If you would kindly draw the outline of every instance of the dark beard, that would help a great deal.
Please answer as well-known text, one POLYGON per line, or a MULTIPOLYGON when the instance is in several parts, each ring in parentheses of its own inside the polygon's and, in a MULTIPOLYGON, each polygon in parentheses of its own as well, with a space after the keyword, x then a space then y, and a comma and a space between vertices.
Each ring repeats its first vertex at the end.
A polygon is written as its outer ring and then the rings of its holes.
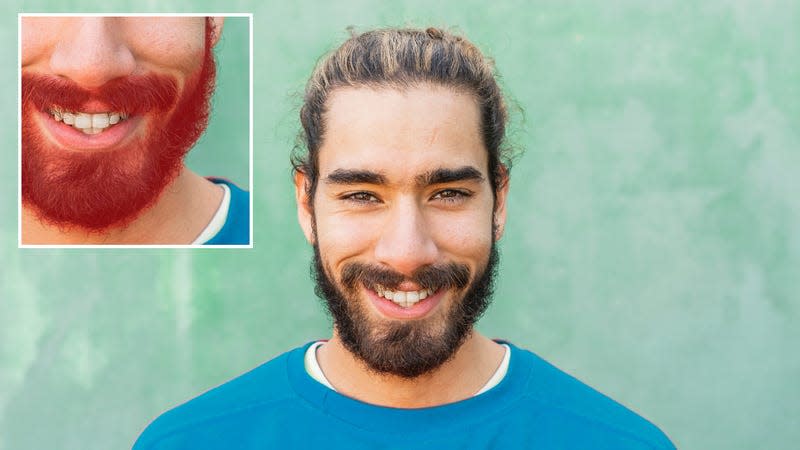
POLYGON ((487 264, 481 273, 467 286, 470 273, 466 266, 451 264, 424 267, 414 273, 410 278, 423 287, 451 289, 465 293, 461 299, 455 299, 443 317, 436 316, 414 321, 386 321, 376 324, 357 295, 359 286, 372 287, 379 285, 391 289, 407 278, 401 274, 381 268, 359 263, 351 263, 344 267, 340 285, 334 282, 322 262, 318 246, 314 244, 314 257, 312 265, 312 275, 316 283, 315 292, 324 302, 345 347, 372 370, 378 373, 394 375, 409 379, 431 372, 452 358, 471 333, 474 325, 490 305, 499 254, 493 242, 487 264))

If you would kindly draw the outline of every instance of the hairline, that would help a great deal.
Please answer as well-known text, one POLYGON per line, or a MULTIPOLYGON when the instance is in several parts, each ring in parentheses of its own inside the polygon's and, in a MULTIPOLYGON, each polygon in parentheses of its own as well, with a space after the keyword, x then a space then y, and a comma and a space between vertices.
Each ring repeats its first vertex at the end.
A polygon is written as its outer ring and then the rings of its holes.
MULTIPOLYGON (((318 163, 319 154, 324 144, 327 133, 327 119, 331 98, 341 91, 367 89, 375 92, 390 91, 405 93, 415 89, 441 89, 448 90, 456 94, 470 96, 475 103, 478 114, 478 131, 483 142, 483 134, 480 129, 483 125, 483 116, 481 108, 481 100, 475 88, 469 86, 465 83, 454 82, 450 83, 438 80, 425 79, 424 77, 406 77, 409 79, 397 79, 369 80, 356 83, 344 83, 340 82, 330 84, 320 112, 320 117, 323 131, 320 135, 316 153, 318 163)), ((303 170, 303 165, 292 164, 292 173, 295 175, 299 173, 307 176, 311 176, 303 170)), ((480 143, 489 158, 491 153, 485 142, 480 143)), ((506 166, 505 162, 498 160, 501 165, 506 166)), ((307 149, 306 157, 311 157, 307 149)), ((317 178, 321 174, 317 173, 317 178)))

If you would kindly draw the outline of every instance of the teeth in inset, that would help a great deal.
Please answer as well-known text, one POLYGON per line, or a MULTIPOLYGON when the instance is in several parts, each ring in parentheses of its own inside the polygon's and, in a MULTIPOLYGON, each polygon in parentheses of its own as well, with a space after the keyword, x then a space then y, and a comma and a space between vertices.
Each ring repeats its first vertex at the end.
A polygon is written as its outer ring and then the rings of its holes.
POLYGON ((74 127, 83 129, 92 127, 92 115, 80 113, 75 116, 74 123, 74 127))
POLYGON ((110 123, 110 118, 108 114, 93 114, 91 118, 91 126, 96 129, 102 129, 108 127, 110 123))
POLYGON ((50 112, 55 121, 63 121, 66 125, 71 125, 87 134, 98 134, 110 126, 118 123, 122 120, 126 119, 129 115, 119 112, 97 113, 81 113, 65 112, 58 109, 52 109, 50 112))

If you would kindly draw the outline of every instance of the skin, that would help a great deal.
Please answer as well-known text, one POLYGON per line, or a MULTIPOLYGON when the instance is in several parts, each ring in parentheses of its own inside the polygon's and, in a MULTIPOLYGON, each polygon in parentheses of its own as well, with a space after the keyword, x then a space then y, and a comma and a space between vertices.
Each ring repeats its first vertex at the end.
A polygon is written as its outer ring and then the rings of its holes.
MULTIPOLYGON (((114 78, 155 73, 174 75, 178 82, 179 91, 183 92, 187 78, 198 71, 204 44, 205 17, 22 17, 21 64, 23 71, 68 79, 87 89, 98 88, 114 78)), ((125 228, 110 228, 101 233, 91 233, 76 227, 66 229, 52 226, 39 220, 35 212, 24 204, 22 210, 22 243, 27 244, 83 244, 190 243, 206 226, 218 208, 223 198, 223 189, 186 168, 182 167, 177 177, 163 192, 152 207, 146 210, 125 228)), ((213 44, 218 42, 224 18, 215 16, 212 20, 215 28, 213 44)), ((135 132, 146 130, 148 118, 146 114, 135 132)))
MULTIPOLYGON (((485 267, 493 239, 500 239, 505 222, 508 182, 496 192, 496 206, 488 176, 488 156, 479 133, 479 110, 475 99, 470 95, 439 86, 421 85, 400 91, 390 88, 339 88, 332 93, 327 103, 326 134, 319 152, 319 182, 312 206, 304 188, 308 180, 300 172, 295 178, 299 222, 308 241, 319 245, 322 262, 338 284, 342 266, 352 261, 381 265, 407 275, 423 265, 447 262, 463 263, 470 267, 473 277, 485 267), (419 183, 419 176, 438 169, 455 169, 464 167, 475 168, 482 176, 435 184, 419 183), (347 183, 331 181, 330 173, 344 170, 367 171, 382 175, 384 180, 347 183)), ((324 374, 336 389, 343 394, 372 404, 405 408, 430 407, 469 398, 483 386, 499 366, 504 350, 500 345, 474 331, 450 360, 435 370, 413 379, 376 374, 346 349, 334 329, 332 338, 318 350, 317 356, 324 374)), ((448 307, 460 299, 460 293, 446 292, 443 300, 424 317, 443 317, 448 307)), ((385 317, 368 299, 366 289, 362 285, 358 300, 368 305, 372 321, 405 320, 385 317)), ((421 288, 406 280, 399 289, 410 291, 421 288)))

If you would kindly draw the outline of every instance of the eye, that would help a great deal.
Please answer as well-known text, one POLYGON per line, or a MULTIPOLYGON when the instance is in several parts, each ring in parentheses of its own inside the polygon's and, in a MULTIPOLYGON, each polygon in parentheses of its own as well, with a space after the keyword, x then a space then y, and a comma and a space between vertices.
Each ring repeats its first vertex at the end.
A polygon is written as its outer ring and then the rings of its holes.
POLYGON ((455 203, 462 202, 466 200, 472 196, 472 192, 466 190, 456 189, 445 189, 440 191, 439 191, 433 195, 432 199, 444 201, 450 203, 455 203))
POLYGON ((340 196, 340 199, 351 202, 359 204, 365 204, 378 203, 380 200, 373 194, 369 192, 360 191, 358 192, 346 193, 340 196))

